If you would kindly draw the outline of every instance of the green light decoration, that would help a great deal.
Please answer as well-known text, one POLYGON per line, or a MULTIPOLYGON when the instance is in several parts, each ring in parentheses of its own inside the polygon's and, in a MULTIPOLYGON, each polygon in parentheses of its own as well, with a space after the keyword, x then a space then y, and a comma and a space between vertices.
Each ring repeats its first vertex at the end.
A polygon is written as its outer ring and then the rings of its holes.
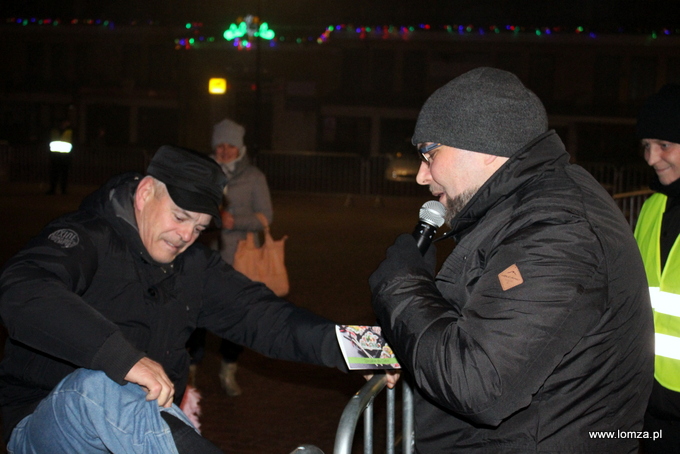
POLYGON ((232 23, 229 28, 225 31, 223 35, 226 40, 230 41, 234 39, 239 38, 247 34, 247 24, 243 21, 237 26, 236 24, 232 23))
POLYGON ((259 33, 259 36, 264 39, 269 40, 273 39, 275 36, 275 32, 272 30, 268 28, 268 24, 267 22, 263 22, 260 26, 259 31, 256 35, 257 37, 259 33))
POLYGON ((248 14, 238 25, 232 23, 228 29, 223 33, 223 36, 226 40, 231 41, 235 39, 246 37, 250 38, 255 37, 259 37, 263 39, 270 40, 275 37, 275 32, 269 28, 268 23, 266 22, 261 23, 258 28, 259 19, 248 14))

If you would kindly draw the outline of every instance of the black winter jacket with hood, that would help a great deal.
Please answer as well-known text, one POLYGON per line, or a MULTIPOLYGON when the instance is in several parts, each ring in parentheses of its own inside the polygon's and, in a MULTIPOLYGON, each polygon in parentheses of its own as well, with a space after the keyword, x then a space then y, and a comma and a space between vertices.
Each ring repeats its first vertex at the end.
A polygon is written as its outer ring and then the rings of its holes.
POLYGON ((595 431, 640 431, 653 376, 653 324, 647 284, 642 262, 631 230, 613 200, 585 170, 569 163, 569 157, 556 133, 549 131, 510 158, 481 188, 454 220, 446 237, 453 237, 457 244, 435 278, 415 268, 405 269, 381 283, 373 304, 385 334, 405 369, 412 373, 416 384, 416 446, 418 453, 510 453, 549 452, 636 453, 639 441, 631 436, 602 440, 588 434, 595 431))
POLYGON ((176 387, 176 402, 180 402, 187 379, 189 360, 184 344, 194 329, 200 327, 271 357, 344 368, 344 362, 336 342, 333 323, 278 298, 262 284, 252 282, 221 260, 219 254, 198 243, 191 246, 170 265, 156 264, 144 247, 137 231, 132 204, 133 194, 142 175, 126 174, 115 178, 85 200, 78 211, 53 221, 19 253, 7 263, 0 277, 0 316, 9 333, 4 357, 0 366, 0 394, 5 440, 20 420, 31 412, 60 380, 78 367, 104 371, 114 381, 124 385, 127 372, 142 357, 147 356, 161 364, 176 387))

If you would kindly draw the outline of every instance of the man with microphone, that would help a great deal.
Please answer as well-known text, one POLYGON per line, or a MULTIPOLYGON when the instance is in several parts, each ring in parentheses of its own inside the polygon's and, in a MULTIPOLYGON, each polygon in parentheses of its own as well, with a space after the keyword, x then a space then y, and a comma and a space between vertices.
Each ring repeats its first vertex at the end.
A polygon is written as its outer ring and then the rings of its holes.
POLYGON ((445 220, 451 229, 440 239, 457 243, 436 274, 434 246, 423 247, 417 232, 400 235, 370 279, 373 306, 386 337, 415 388, 415 450, 420 453, 488 453, 561 452, 637 453, 653 374, 653 324, 645 273, 631 230, 610 196, 585 169, 573 164, 556 132, 548 129, 548 117, 540 100, 511 73, 482 67, 463 74, 436 91, 422 107, 412 139, 422 160, 417 179, 446 207, 445 220))

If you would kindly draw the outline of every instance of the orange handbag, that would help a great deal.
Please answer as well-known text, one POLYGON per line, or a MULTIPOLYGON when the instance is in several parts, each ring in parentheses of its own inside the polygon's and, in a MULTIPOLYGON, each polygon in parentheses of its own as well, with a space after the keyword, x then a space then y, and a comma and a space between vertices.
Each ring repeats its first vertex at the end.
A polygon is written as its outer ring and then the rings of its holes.
POLYGON ((255 245, 254 232, 248 232, 246 239, 239 241, 234 258, 233 267, 252 280, 263 283, 278 296, 286 296, 289 291, 289 282, 287 270, 285 266, 285 256, 284 249, 287 236, 283 236, 280 240, 274 240, 271 235, 266 217, 260 213, 255 213, 264 227, 264 242, 260 248, 255 245))

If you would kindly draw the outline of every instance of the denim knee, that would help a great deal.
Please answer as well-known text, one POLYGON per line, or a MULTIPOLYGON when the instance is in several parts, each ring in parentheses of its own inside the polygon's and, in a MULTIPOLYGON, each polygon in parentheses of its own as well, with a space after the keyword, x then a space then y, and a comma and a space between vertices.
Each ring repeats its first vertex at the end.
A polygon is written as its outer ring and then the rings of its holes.
MULTIPOLYGON (((15 428, 10 441, 16 452, 44 452, 67 453, 78 452, 177 453, 169 427, 160 416, 161 409, 155 401, 146 401, 146 393, 139 385, 131 383, 122 386, 112 380, 103 372, 79 368, 60 382, 48 397, 43 400, 34 413, 26 418, 15 428)), ((182 412, 174 406, 169 411, 182 412)))
POLYGON ((101 397, 101 393, 108 395, 121 393, 125 394, 129 393, 131 396, 138 397, 145 394, 139 385, 129 384, 122 386, 110 379, 104 372, 82 368, 75 371, 62 380, 52 392, 69 391, 74 391, 85 396, 94 397, 98 401, 97 397, 101 397))

